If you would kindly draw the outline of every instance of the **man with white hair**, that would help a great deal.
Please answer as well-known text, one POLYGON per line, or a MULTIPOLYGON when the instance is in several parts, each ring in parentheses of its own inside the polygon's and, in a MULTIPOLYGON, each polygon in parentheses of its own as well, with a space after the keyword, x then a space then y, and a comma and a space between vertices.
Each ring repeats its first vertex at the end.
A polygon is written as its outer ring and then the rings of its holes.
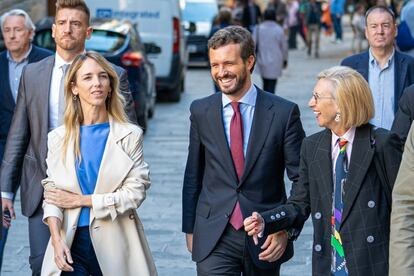
MULTIPOLYGON (((0 53, 0 89, 0 160, 3 158, 4 150, 14 110, 17 97, 20 79, 24 66, 29 63, 36 62, 52 54, 50 51, 34 46, 31 42, 34 36, 35 27, 30 17, 25 11, 18 9, 13 9, 3 14, 0 19, 2 35, 3 34, 6 50, 0 53)), ((0 271, 2 266, 3 252, 7 237, 8 229, 10 226, 11 215, 14 219, 14 213, 4 212, 2 235, 2 239, 0 242, 0 271)), ((2 197, 7 197, 7 195, 2 194, 2 197)), ((13 195, 8 197, 13 200, 13 195)), ((13 194, 17 194, 15 190, 13 194)))

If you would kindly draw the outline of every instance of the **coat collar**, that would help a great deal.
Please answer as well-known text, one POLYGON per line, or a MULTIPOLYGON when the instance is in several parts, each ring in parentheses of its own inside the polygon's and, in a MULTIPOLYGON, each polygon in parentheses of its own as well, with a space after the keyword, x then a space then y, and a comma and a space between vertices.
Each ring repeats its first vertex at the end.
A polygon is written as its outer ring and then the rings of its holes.
POLYGON ((372 162, 374 156, 375 150, 372 146, 371 136, 372 126, 368 124, 357 128, 356 133, 351 155, 352 155, 346 182, 344 189, 345 193, 344 202, 344 209, 343 211, 341 227, 346 220, 349 215, 351 209, 352 209, 364 179, 372 162))
MULTIPOLYGON (((129 125, 114 121, 112 117, 109 117, 110 126, 110 130, 100 166, 94 193, 109 193, 115 191, 122 183, 126 176, 133 166, 134 162, 128 155, 120 144, 122 139, 129 135, 132 131, 129 125)), ((53 167, 50 168, 54 176, 68 176, 63 179, 59 178, 53 179, 58 187, 75 193, 82 194, 76 173, 75 162, 74 147, 73 140, 70 140, 67 152, 66 153, 66 162, 63 162, 61 152, 62 148, 54 154, 48 157, 48 165, 53 167)), ((62 126, 54 130, 59 136, 57 143, 61 143, 65 133, 65 128, 62 126)))

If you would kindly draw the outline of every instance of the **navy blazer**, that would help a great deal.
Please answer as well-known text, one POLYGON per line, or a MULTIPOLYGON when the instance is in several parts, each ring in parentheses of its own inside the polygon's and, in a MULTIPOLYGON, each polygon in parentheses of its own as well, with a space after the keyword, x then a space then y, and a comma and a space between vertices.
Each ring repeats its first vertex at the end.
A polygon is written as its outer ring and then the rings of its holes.
MULTIPOLYGON (((402 150, 398 136, 382 128, 374 129, 372 125, 368 124, 357 127, 353 144, 347 179, 344 188, 344 206, 341 225, 339 231, 343 242, 349 275, 387 275, 388 271, 389 244, 391 201, 391 193, 397 175, 402 154, 402 150)), ((265 231, 274 232, 293 227, 300 228, 311 214, 314 231, 313 238, 312 265, 312 275, 317 276, 331 275, 331 228, 333 181, 333 175, 331 151, 331 143, 332 135, 330 130, 326 129, 304 139, 300 156, 299 181, 293 184, 291 194, 286 205, 261 213, 266 223, 265 231), (283 212, 285 216, 279 216, 283 212)))
MULTIPOLYGON (((15 102, 11 90, 9 80, 9 71, 7 55, 7 50, 0 53, 0 115, 0 160, 2 160, 8 132, 10 128, 11 122, 13 115, 15 106, 15 102)), ((53 54, 51 51, 32 45, 32 49, 28 57, 28 63, 36 62, 44 58, 53 54)))
MULTIPOLYGON (((299 153, 304 133, 300 119, 300 113, 297 105, 272 94, 257 89, 258 92, 252 126, 248 144, 243 175, 239 182, 234 166, 224 130, 222 112, 222 93, 217 93, 203 99, 194 101, 190 108, 191 114, 190 143, 183 189, 183 233, 193 233, 193 242, 192 257, 194 261, 199 262, 206 258, 219 240, 228 222, 236 202, 239 201, 244 218, 250 216, 253 211, 264 211, 278 206, 286 202, 286 194, 284 180, 285 169, 289 178, 294 182, 298 180, 299 153)), ((252 259, 256 266, 263 268, 277 267, 293 255, 293 245, 289 243, 284 255, 278 261, 271 263, 258 260, 260 247, 265 240, 266 236, 259 240, 259 246, 254 245, 253 240, 246 235, 246 243, 252 259)))
MULTIPOLYGON (((403 93, 403 90, 410 85, 414 83, 414 58, 410 56, 395 50, 395 78, 394 101, 394 113, 396 113, 398 109, 398 102, 403 93)), ((369 52, 367 51, 362 53, 351 56, 344 59, 341 63, 341 65, 350 67, 354 69, 360 73, 368 82, 369 72, 369 52)))

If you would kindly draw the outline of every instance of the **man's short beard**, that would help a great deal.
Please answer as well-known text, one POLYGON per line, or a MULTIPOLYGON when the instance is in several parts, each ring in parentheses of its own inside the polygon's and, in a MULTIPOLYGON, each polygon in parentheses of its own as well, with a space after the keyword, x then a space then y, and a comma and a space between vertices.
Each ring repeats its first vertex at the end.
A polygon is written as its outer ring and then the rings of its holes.
POLYGON ((220 85, 218 80, 214 79, 213 79, 216 85, 220 90, 223 93, 227 95, 231 95, 236 94, 242 89, 245 84, 247 80, 247 74, 244 72, 246 71, 242 71, 236 84, 235 87, 227 91, 223 91, 220 85))

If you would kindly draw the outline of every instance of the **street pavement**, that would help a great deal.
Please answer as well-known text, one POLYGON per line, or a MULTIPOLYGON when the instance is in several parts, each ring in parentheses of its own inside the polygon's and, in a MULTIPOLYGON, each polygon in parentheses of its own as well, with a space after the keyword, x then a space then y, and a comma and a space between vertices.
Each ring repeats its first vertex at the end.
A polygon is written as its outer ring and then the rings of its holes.
MULTIPOLYGON (((173 275, 188 276, 196 275, 195 266, 186 248, 184 235, 181 231, 181 197, 182 183, 187 154, 189 126, 189 108, 191 101, 212 94, 213 87, 208 68, 189 68, 186 77, 186 88, 179 103, 158 103, 154 117, 150 122, 145 138, 144 147, 145 159, 150 166, 152 185, 142 206, 138 208, 138 213, 143 223, 154 258, 160 276, 169 276, 173 275)), ((319 59, 308 57, 302 43, 298 37, 299 49, 289 52, 289 64, 283 75, 279 80, 276 93, 298 104, 300 108, 303 125, 307 135, 313 134, 321 129, 316 125, 315 116, 307 106, 311 96, 317 73, 322 70, 338 64, 343 57, 351 54, 351 45, 352 35, 347 27, 345 34, 345 42, 340 44, 331 44, 327 37, 321 36, 320 55, 319 59)), ((27 219, 22 216, 20 210, 20 200, 18 196, 15 203, 17 216, 10 231, 8 242, 6 246, 1 275, 10 276, 30 275, 28 261, 29 253, 27 219)), ((290 261, 283 265, 281 275, 292 276, 302 276, 311 275, 312 226, 309 219, 295 245, 295 255, 290 261)), ((253 77, 255 83, 261 86, 260 77, 255 73, 253 77)), ((287 190, 290 191, 290 183, 286 177, 287 190)))

